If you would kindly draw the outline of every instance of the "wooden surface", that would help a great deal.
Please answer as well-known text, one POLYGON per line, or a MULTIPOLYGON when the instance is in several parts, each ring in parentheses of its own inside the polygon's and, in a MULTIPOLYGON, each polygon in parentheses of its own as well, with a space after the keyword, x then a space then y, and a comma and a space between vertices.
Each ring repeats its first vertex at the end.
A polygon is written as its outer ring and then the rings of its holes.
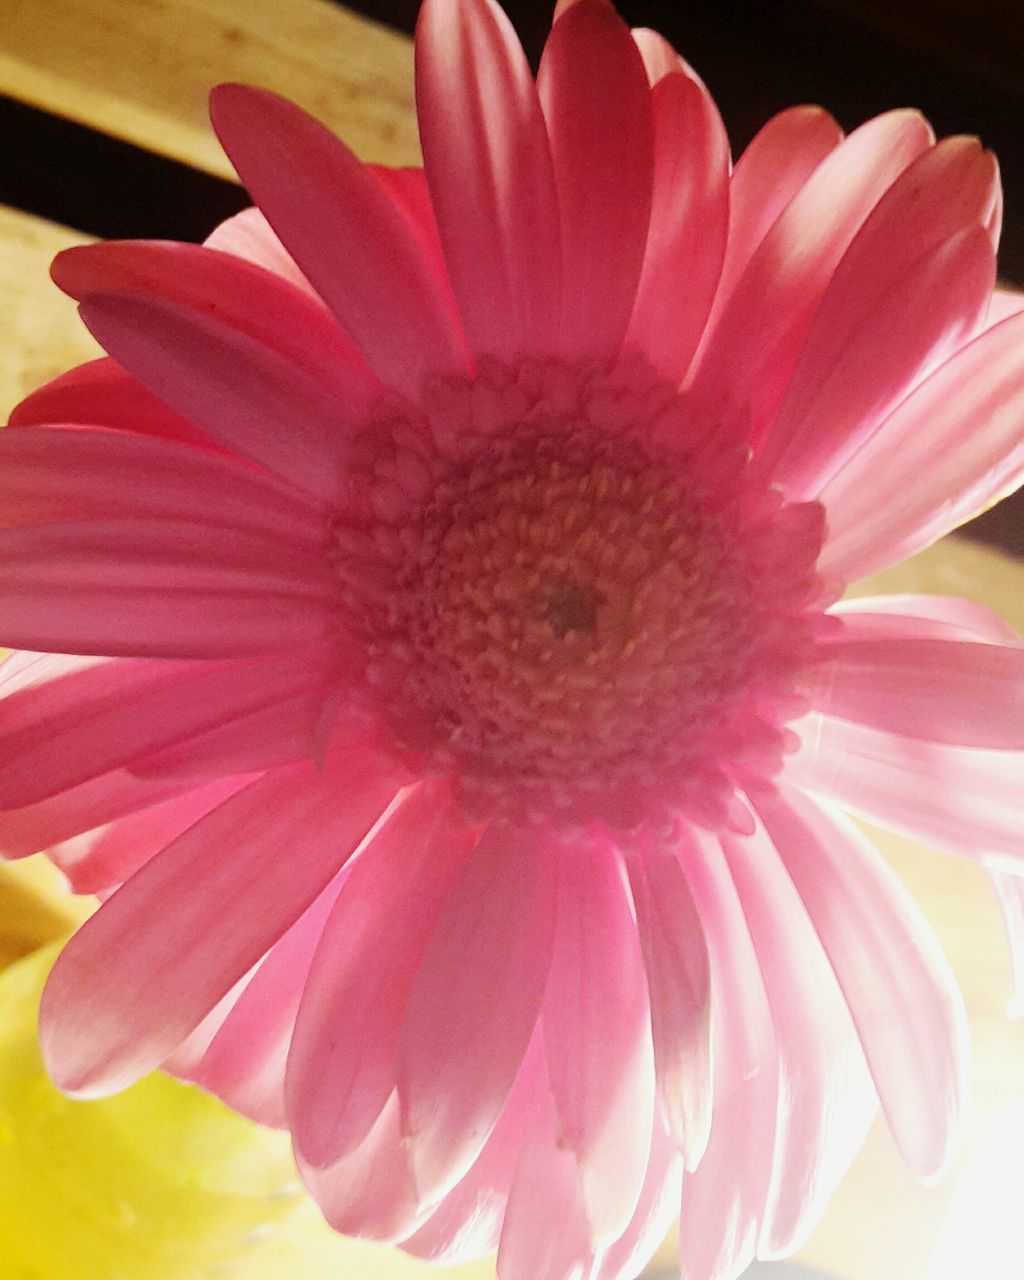
MULTIPOLYGON (((222 175, 230 172, 205 125, 205 91, 214 82, 239 78, 280 89, 322 115, 365 157, 401 164, 416 160, 416 142, 411 110, 411 53, 406 41, 316 0, 193 0, 9 0, 0 29, 0 90, 222 175)), ((972 1133, 972 1150, 980 1149, 1024 1087, 1024 1025, 1005 1021, 1009 971, 999 915, 980 869, 884 835, 879 842, 931 918, 966 994, 976 1049, 978 1118, 972 1133)), ((885 1132, 878 1129, 801 1257, 850 1280, 943 1280, 928 1261, 940 1244, 940 1226, 948 1207, 971 1177, 970 1152, 944 1187, 925 1192, 902 1172, 885 1132)), ((0 414, 46 378, 96 353, 92 341, 78 325, 73 306, 48 283, 47 264, 55 251, 83 237, 14 211, 0 209, 0 280, 6 304, 0 312, 0 414)), ((994 606, 1024 630, 1024 567, 971 544, 951 540, 860 589, 960 593, 994 606)), ((1018 1272, 986 1274, 978 1280, 1008 1280, 1018 1272)), ((25 891, 8 883, 0 894, 25 891)))
POLYGON ((5 421, 12 407, 26 394, 65 369, 101 354, 98 347, 79 321, 75 304, 56 289, 49 279, 49 263, 58 251, 66 247, 87 242, 87 237, 0 205, 0 296, 4 301, 0 313, 0 422, 5 421))
POLYGON ((412 105, 412 59, 410 41, 324 0, 3 0, 0 11, 0 93, 76 120, 123 139, 222 176, 234 176, 208 126, 206 102, 210 87, 225 80, 236 80, 268 87, 297 101, 340 132, 360 157, 394 165, 416 163, 419 151, 412 105))

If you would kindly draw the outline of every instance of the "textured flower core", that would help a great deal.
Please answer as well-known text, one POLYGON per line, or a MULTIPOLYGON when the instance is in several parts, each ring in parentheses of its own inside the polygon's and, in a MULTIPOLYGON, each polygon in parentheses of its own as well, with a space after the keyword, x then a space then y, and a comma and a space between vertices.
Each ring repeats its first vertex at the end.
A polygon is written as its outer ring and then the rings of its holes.
MULTIPOLYGON (((578 823, 600 817, 614 826, 634 826, 641 816, 663 826, 692 794, 707 813, 726 805, 762 701, 769 722, 780 718, 765 696, 779 697, 806 646, 801 591, 821 538, 816 512, 753 498, 750 486, 714 484, 711 470, 726 464, 686 451, 683 403, 634 370, 612 386, 597 370, 560 370, 559 395, 553 395, 542 370, 485 369, 488 429, 480 430, 480 409, 449 386, 426 424, 401 423, 375 433, 389 441, 362 487, 377 517, 370 536, 376 558, 357 553, 355 578, 389 590, 356 591, 351 601, 367 634, 375 684, 386 691, 387 713, 401 744, 458 773, 469 810, 578 823), (804 512, 807 555, 765 558, 765 540, 777 535, 781 510, 804 512), (743 716, 744 741, 732 731, 743 716), (791 650, 780 668, 779 647, 791 650)), ((783 739, 765 723, 769 753, 768 773, 780 762, 783 739)), ((339 530, 340 546, 357 535, 339 530)))

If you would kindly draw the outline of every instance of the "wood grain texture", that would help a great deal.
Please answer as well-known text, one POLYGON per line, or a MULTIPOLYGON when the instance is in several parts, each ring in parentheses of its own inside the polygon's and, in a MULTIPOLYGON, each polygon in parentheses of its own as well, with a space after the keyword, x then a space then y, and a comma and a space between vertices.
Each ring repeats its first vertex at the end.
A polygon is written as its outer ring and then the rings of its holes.
POLYGON ((49 277, 49 263, 60 249, 88 242, 88 237, 0 205, 0 296, 5 301, 0 311, 0 422, 6 421, 12 407, 29 392, 71 366, 103 354, 79 320, 75 304, 58 290, 49 277))
POLYGON ((338 131, 361 158, 397 165, 417 163, 419 150, 412 103, 412 50, 408 39, 323 0, 78 0, 5 0, 0 28, 0 92, 221 176, 235 177, 208 125, 208 90, 221 81, 241 81, 267 87, 295 100, 338 131))

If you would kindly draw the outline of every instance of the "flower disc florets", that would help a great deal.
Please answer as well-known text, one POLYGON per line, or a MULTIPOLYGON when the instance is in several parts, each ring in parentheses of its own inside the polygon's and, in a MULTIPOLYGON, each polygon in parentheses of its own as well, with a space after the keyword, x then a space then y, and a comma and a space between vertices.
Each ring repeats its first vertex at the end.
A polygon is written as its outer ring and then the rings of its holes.
POLYGON ((812 568, 820 544, 821 520, 813 503, 787 507, 744 475, 744 461, 693 446, 684 402, 635 364, 614 371, 528 363, 516 370, 486 364, 473 383, 438 385, 422 419, 391 412, 369 432, 352 490, 364 518, 337 523, 337 565, 367 650, 370 674, 397 740, 423 766, 455 774, 468 811, 577 825, 600 819, 610 826, 663 825, 682 809, 708 822, 728 815, 734 785, 777 771, 786 740, 778 725, 792 706, 792 679, 808 658, 812 624, 805 610, 821 595, 812 568))

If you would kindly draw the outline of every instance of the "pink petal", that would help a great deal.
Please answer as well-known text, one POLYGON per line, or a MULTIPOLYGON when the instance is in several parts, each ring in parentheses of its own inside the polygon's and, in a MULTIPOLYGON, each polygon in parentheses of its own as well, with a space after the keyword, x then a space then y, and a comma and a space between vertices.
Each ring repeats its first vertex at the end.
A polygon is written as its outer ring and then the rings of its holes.
MULTIPOLYGON (((970 337, 982 321, 995 278, 995 265, 988 237, 982 228, 976 226, 958 234, 902 273, 891 289, 861 312, 862 298, 836 287, 824 298, 759 464, 795 500, 816 498, 825 483, 873 432, 909 388, 970 337)), ((837 272, 836 284, 847 283, 837 272)))
POLYGON ((678 1216, 683 1176, 683 1163, 673 1142, 656 1117, 653 1131, 646 1175, 634 1216, 620 1237, 601 1256, 590 1280, 631 1280, 641 1272, 665 1238, 674 1219, 678 1216))
POLYGON ((669 41, 659 33, 649 28, 634 28, 631 34, 643 60, 649 84, 653 87, 668 76, 682 72, 695 79, 695 75, 679 55, 669 41))
POLYGON ((136 517, 28 525, 0 531, 0 640, 15 648, 129 656, 204 658, 235 657, 319 643, 328 633, 336 590, 329 566, 259 533, 171 519, 154 520, 136 517))
POLYGON ((523 1128, 523 1144, 511 1187, 497 1254, 498 1280, 589 1280, 594 1259, 590 1226, 583 1207, 577 1162, 573 1153, 562 1144, 560 1125, 553 1099, 541 1072, 523 1128))
POLYGON ((556 346, 561 274, 558 211, 549 144, 533 78, 511 23, 492 0, 428 0, 421 9, 416 42, 417 107, 426 171, 452 284, 471 351, 511 360, 528 353, 548 353, 556 346))
POLYGON ((41 1016, 41 1042, 51 1075, 67 1093, 91 1097, 122 1088, 158 1065, 268 949, 318 895, 393 796, 399 781, 380 761, 361 753, 359 759, 341 756, 319 771, 307 764, 285 768, 256 781, 219 806, 149 862, 80 929, 59 958, 44 994, 41 1016))
POLYGON ((316 297, 311 286, 271 228, 263 214, 257 208, 249 208, 242 211, 217 226, 204 241, 205 247, 227 253, 268 270, 316 297))
POLYGON ((54 379, 27 397, 11 412, 10 427, 17 427, 67 423, 113 428, 201 446, 221 452, 221 447, 215 444, 197 427, 165 405, 125 372, 108 356, 76 367, 54 379))
POLYGON ((961 639, 968 638, 996 644, 1015 644, 1020 638, 1004 619, 986 606, 958 597, 904 594, 848 599, 839 602, 829 611, 843 619, 843 628, 838 637, 876 638, 931 635, 937 638, 961 639))
POLYGON ((430 267, 399 213, 368 169, 329 131, 297 107, 266 91, 223 84, 211 95, 211 117, 218 137, 253 197, 295 261, 387 385, 415 399, 425 376, 460 371, 465 365, 457 323, 430 267))
POLYGON ((969 1044, 966 1016, 955 980, 924 917, 870 843, 838 811, 821 807, 799 793, 787 791, 775 799, 758 800, 758 809, 812 921, 842 989, 859 1036, 894 1140, 910 1170, 918 1177, 929 1179, 939 1176, 955 1153, 968 1088, 969 1044))
POLYGON ((665 380, 678 385, 685 374, 705 326, 717 285, 728 229, 729 146, 722 121, 710 96, 699 81, 679 71, 661 78, 651 93, 654 134, 653 186, 649 236, 635 306, 625 343, 640 350, 665 380))
POLYGON ((860 637, 855 627, 848 630, 847 638, 830 643, 822 650, 822 660, 814 669, 806 693, 813 707, 825 714, 903 736, 960 746, 1002 749, 1024 749, 1024 647, 916 635, 908 623, 900 637, 860 637))
POLYGON ((611 6, 596 0, 579 0, 555 23, 543 53, 538 78, 539 93, 550 137, 561 216, 562 279, 561 353, 569 358, 607 359, 617 353, 625 336, 643 264, 649 223, 654 157, 650 93, 643 61, 628 31, 611 6))
POLYGON ((237 777, 219 778, 181 794, 160 797, 153 803, 72 837, 47 851, 50 858, 65 873, 75 893, 108 893, 119 886, 188 828, 254 779, 250 774, 237 777))
POLYGON ((430 192, 423 168, 393 168, 377 165, 369 165, 370 171, 402 217, 409 231, 432 270, 441 289, 454 309, 455 305, 430 192))
POLYGON ((793 886, 762 828, 749 838, 723 837, 722 845, 741 903, 760 967, 777 1046, 779 1078, 772 1176, 757 1253, 759 1257, 782 1257, 801 1245, 816 1223, 865 1138, 876 1111, 876 1097, 852 1023, 829 964, 793 886))
POLYGON ((691 1170, 696 1167, 706 1148, 711 1124, 712 1082, 709 1031, 709 975, 707 946, 693 900, 677 858, 648 846, 626 858, 649 992, 658 1096, 663 1120, 691 1170))
POLYGON ((994 248, 983 225, 999 187, 995 161, 974 138, 949 138, 920 157, 888 190, 858 233, 837 268, 808 333, 805 347, 763 451, 763 464, 797 497, 815 497, 820 484, 864 439, 883 412, 901 398, 919 375, 964 341, 984 320, 994 282, 994 248), (829 376, 842 384, 842 391, 828 385, 829 376))
POLYGON ((436 1198, 452 1187, 476 1159, 505 1102, 524 1057, 539 1011, 547 978, 554 921, 556 850, 540 830, 517 830, 497 823, 485 832, 447 900, 425 950, 409 998, 398 1053, 398 1087, 402 1105, 402 1124, 418 1186, 425 1200, 436 1198))
POLYGON ((407 1151, 402 1139, 398 1094, 393 1094, 368 1136, 352 1153, 326 1169, 318 1169, 297 1158, 298 1168, 303 1181, 320 1206, 329 1224, 339 1233, 387 1243, 398 1242, 416 1230, 425 1216, 421 1198, 412 1176, 407 1151))
POLYGON ((396 1061, 399 1038, 410 993, 422 955, 447 898, 472 849, 472 837, 456 806, 440 784, 427 783, 414 790, 377 831, 356 863, 322 934, 300 1007, 288 1066, 287 1093, 290 1126, 297 1149, 306 1163, 324 1168, 349 1152, 366 1136, 396 1085, 396 1061))
POLYGON ((324 542, 325 516, 292 487, 233 460, 175 442, 115 432, 39 427, 29 430, 13 430, 0 433, 0 523, 5 525, 97 518, 183 519, 259 535, 315 555, 324 542), (133 484, 125 484, 126 474, 134 478, 133 484))
MULTIPOLYGON (((155 779, 142 780, 125 770, 115 770, 53 797, 22 808, 5 811, 1 816, 0 857, 19 858, 62 845, 80 835, 179 795, 193 785, 179 780, 155 779)), ((67 863, 65 870, 79 892, 73 869, 76 856, 70 848, 61 857, 61 864, 67 863)), ((115 877, 111 883, 120 883, 120 877, 115 877)))
POLYGON ((152 392, 233 452, 268 469, 316 498, 337 499, 340 485, 339 464, 353 424, 361 423, 358 406, 274 348, 191 307, 145 295, 114 293, 90 296, 79 308, 83 319, 99 342, 152 392))
POLYGON ((989 329, 946 363, 890 414, 868 441, 825 486, 819 495, 828 512, 828 535, 820 564, 821 572, 853 580, 898 561, 923 548, 1016 488, 1024 475, 1024 444, 1019 433, 1024 407, 1024 314, 989 329))
POLYGON ((161 1069, 189 1082, 193 1082, 196 1069, 224 1021, 262 966, 261 961, 248 971, 221 999, 164 1061, 161 1069))
POLYGON ((720 423, 721 432, 758 440, 776 413, 818 304, 846 248, 889 185, 932 141, 926 121, 912 111, 897 111, 876 118, 856 130, 822 162, 767 232, 735 287, 703 349, 704 354, 692 386, 692 411, 697 419, 720 423))
POLYGON ((545 1065, 541 1054, 535 1050, 540 1038, 535 1037, 502 1113, 473 1166, 416 1231, 400 1244, 403 1250, 435 1264, 449 1265, 484 1257, 498 1249, 511 1184, 538 1088, 547 1089, 545 1065))
POLYGON ((170 745, 176 745, 210 728, 323 680, 323 671, 307 671, 306 664, 278 658, 235 663, 153 662, 144 659, 97 663, 8 696, 3 704, 5 759, 0 768, 0 807, 12 809, 33 803, 114 769, 127 767, 170 745))
POLYGON ((996 288, 991 301, 988 317, 988 326, 991 327, 1010 317, 1024 312, 1024 293, 1006 288, 996 288))
POLYGON ((326 730, 333 744, 351 743, 366 734, 363 724, 339 724, 348 734, 330 733, 334 720, 342 721, 335 677, 315 682, 315 663, 310 663, 303 686, 287 693, 140 760, 132 766, 138 776, 202 781, 212 776, 267 770, 304 759, 320 760, 326 730))
POLYGON ((242 991, 222 1017, 200 1059, 187 1076, 215 1094, 239 1112, 267 1126, 287 1128, 285 1092, 286 1064, 295 1026, 296 1016, 309 971, 324 925, 351 871, 347 863, 315 900, 271 948, 242 991))
POLYGON ((1014 988, 1014 994, 1008 1008, 1008 1017, 1017 1018, 1024 1016, 1024 876, 1001 867, 989 869, 990 879, 1002 911, 1011 958, 1014 988))
POLYGON ((367 416, 382 387, 350 340, 318 300, 286 280, 230 254, 195 245, 160 241, 121 241, 74 247, 58 255, 50 269, 54 280, 62 290, 81 302, 92 293, 140 293, 172 302, 240 332, 290 362, 350 404, 352 418, 367 416))
POLYGON ((698 1169, 684 1180, 680 1234, 680 1263, 683 1280, 732 1280, 754 1259, 770 1188, 775 1136, 779 1070, 775 1040, 758 962, 736 889, 719 845, 691 829, 680 846, 680 856, 706 936, 711 967, 712 1019, 712 1060, 714 1064, 714 1113, 708 1147, 698 1169))
POLYGON ((787 760, 787 778, 797 785, 834 800, 852 812, 930 846, 976 859, 997 853, 1018 861, 1021 857, 1021 823, 1024 812, 1020 783, 1021 753, 956 747, 908 738, 814 713, 793 725, 804 741, 801 750, 787 760))
POLYGON ((725 301, 775 221, 817 168, 842 140, 842 130, 827 112, 817 106, 797 106, 781 112, 766 123, 750 142, 737 162, 729 184, 729 226, 727 247, 721 273, 716 309, 725 301))
POLYGON ((613 849, 595 844, 562 861, 558 900, 558 921, 543 1019, 545 1053, 558 1119, 561 1145, 578 1159, 583 1200, 595 1245, 616 1240, 634 1215, 646 1168, 654 1104, 654 1068, 647 980, 623 866, 613 849))

